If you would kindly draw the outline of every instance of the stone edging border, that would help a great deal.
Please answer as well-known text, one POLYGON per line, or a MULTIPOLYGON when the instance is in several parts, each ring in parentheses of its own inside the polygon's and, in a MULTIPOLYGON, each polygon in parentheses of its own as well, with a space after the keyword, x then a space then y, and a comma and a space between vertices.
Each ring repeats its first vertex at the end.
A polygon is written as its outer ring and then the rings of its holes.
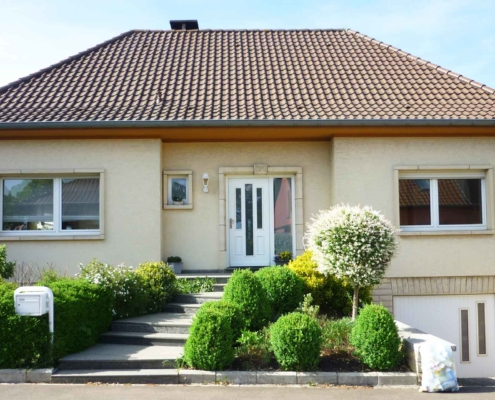
POLYGON ((52 374, 55 370, 50 368, 48 369, 0 369, 0 383, 50 383, 52 374))
POLYGON ((349 373, 327 372, 278 372, 256 371, 219 371, 215 372, 196 370, 177 370, 179 384, 228 383, 232 384, 245 385, 255 384, 260 385, 266 384, 281 385, 326 384, 356 386, 418 386, 417 374, 413 372, 369 372, 363 373, 353 372, 349 373))

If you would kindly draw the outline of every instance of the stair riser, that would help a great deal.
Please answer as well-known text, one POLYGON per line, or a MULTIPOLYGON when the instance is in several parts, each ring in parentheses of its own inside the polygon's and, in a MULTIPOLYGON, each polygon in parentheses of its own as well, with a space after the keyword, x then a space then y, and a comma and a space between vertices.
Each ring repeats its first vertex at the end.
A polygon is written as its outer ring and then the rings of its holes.
POLYGON ((98 382, 100 383, 115 384, 177 384, 178 380, 177 376, 119 376, 111 377, 113 376, 97 377, 79 377, 61 376, 53 375, 51 379, 51 383, 64 384, 82 384, 98 382))
POLYGON ((127 332, 135 332, 158 333, 170 333, 185 334, 189 333, 190 326, 186 325, 170 326, 150 325, 130 324, 118 324, 114 323, 112 326, 112 331, 127 332))
POLYGON ((174 302, 180 303, 191 304, 203 304, 209 301, 217 301, 221 299, 215 297, 213 298, 199 297, 195 297, 191 295, 187 295, 185 294, 183 295, 176 295, 174 299, 174 302))
POLYGON ((223 292, 224 290, 224 286, 225 288, 224 284, 217 284, 213 285, 213 292, 223 292))
POLYGON ((172 360, 166 360, 166 365, 163 365, 163 360, 143 360, 121 361, 67 361, 59 360, 59 370, 112 370, 117 369, 121 370, 136 369, 168 369, 176 367, 176 359, 172 360))
POLYGON ((195 315, 199 308, 195 307, 180 306, 168 304, 162 308, 163 313, 164 312, 179 313, 181 313, 189 315, 195 315))
POLYGON ((116 336, 102 336, 100 339, 100 343, 113 344, 135 345, 158 346, 184 346, 186 339, 153 339, 141 338, 137 337, 133 338, 116 336))

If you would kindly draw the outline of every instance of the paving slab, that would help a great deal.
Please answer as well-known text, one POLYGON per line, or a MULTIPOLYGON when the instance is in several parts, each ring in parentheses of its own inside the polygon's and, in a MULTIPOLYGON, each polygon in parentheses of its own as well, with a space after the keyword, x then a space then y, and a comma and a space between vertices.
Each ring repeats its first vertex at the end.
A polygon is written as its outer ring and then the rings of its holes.
POLYGON ((51 377, 54 371, 51 367, 47 369, 28 369, 26 372, 26 382, 31 383, 50 383, 51 379, 51 377))
POLYGON ((342 373, 338 372, 337 375, 338 383, 339 385, 360 386, 374 386, 378 385, 378 372, 353 373, 342 373))
POLYGON ((241 385, 253 385, 257 383, 257 371, 218 371, 216 374, 216 381, 221 383, 222 382, 226 382, 241 385))
POLYGON ((297 384, 297 376, 296 372, 273 372, 257 371, 257 384, 297 384))
POLYGON ((216 378, 216 373, 212 371, 192 370, 179 370, 178 380, 180 384, 199 384, 214 383, 216 378))
POLYGON ((397 386, 418 385, 418 381, 417 374, 413 372, 406 372, 408 373, 400 372, 379 372, 378 375, 378 385, 381 386, 391 386, 389 385, 397 386))
POLYGON ((0 383, 24 383, 26 380, 26 370, 24 369, 0 369, 0 383))
POLYGON ((297 372, 297 384, 337 384, 337 372, 297 372))

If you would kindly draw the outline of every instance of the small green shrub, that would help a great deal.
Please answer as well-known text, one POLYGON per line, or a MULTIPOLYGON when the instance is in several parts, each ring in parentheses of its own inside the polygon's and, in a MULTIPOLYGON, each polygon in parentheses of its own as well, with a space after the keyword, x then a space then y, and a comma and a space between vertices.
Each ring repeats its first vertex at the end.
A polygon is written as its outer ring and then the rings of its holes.
POLYGON ((400 350, 401 342, 394 319, 390 312, 384 307, 380 305, 367 305, 362 309, 355 322, 351 335, 351 343, 356 349, 356 353, 363 363, 376 370, 392 370, 398 366, 402 360, 403 355, 400 350))
POLYGON ((140 279, 142 284, 147 292, 148 302, 147 311, 152 313, 160 311, 166 301, 170 301, 173 297, 175 293, 175 287, 176 277, 175 275, 167 264, 163 262, 148 262, 141 264, 135 272, 140 279))
POLYGON ((52 366, 50 338, 48 319, 47 315, 40 317, 23 317, 15 314, 14 303, 14 292, 18 285, 10 283, 0 282, 0 369, 28 368, 32 368, 52 366))
MULTIPOLYGON (((178 263, 182 262, 182 261, 181 257, 177 256, 170 256, 167 258, 167 262, 170 263, 178 263)), ((179 201, 183 200, 181 199, 182 200, 177 200, 179 201)))
POLYGON ((54 293, 55 335, 53 358, 57 360, 67 355, 81 351, 97 343, 100 336, 109 329, 112 318, 112 293, 107 288, 89 283, 81 279, 76 280, 65 278, 46 284, 54 293))
POLYGON ((319 314, 319 309, 321 308, 317 305, 313 305, 313 299, 311 293, 307 293, 304 297, 303 301, 295 311, 303 313, 313 318, 317 318, 319 314))
POLYGON ((8 279, 12 278, 14 274, 14 270, 16 263, 14 262, 7 262, 6 245, 0 245, 0 278, 7 279, 8 279))
POLYGON ((267 324, 271 315, 271 311, 268 299, 266 293, 257 277, 249 270, 236 270, 229 279, 224 291, 224 300, 238 305, 243 311, 246 322, 246 326, 251 330, 258 330, 267 324))
POLYGON ((299 313, 292 313, 281 317, 272 326, 270 332, 271 335, 270 340, 276 358, 283 370, 314 370, 319 363, 322 338, 322 331, 317 321, 305 314, 299 313))
POLYGON ((218 301, 210 301, 203 304, 198 312, 199 313, 213 311, 217 312, 221 314, 228 320, 232 330, 233 338, 234 342, 241 336, 241 332, 246 328, 246 321, 243 315, 243 311, 240 306, 228 301, 224 300, 218 301))
POLYGON ((119 319, 137 316, 146 314, 149 301, 149 295, 141 279, 135 272, 132 267, 128 267, 123 264, 116 267, 102 263, 95 259, 86 266, 81 265, 80 277, 91 283, 102 286, 111 290, 113 294, 113 311, 114 319, 119 319))
POLYGON ((183 294, 188 294, 208 292, 212 292, 214 288, 215 279, 206 277, 204 278, 198 278, 192 279, 177 279, 175 285, 176 293, 183 294))
POLYGON ((247 331, 243 331, 241 335, 237 340, 238 346, 235 351, 236 357, 241 363, 243 367, 248 370, 257 370, 262 369, 268 366, 272 360, 273 354, 270 344, 270 329, 266 327, 261 330, 256 332, 247 331))
POLYGON ((343 318, 335 320, 327 320, 323 321, 322 325, 322 329, 323 349, 328 350, 348 350, 350 345, 349 341, 353 325, 353 321, 348 317, 343 318))
POLYGON ((295 310, 296 308, 303 299, 303 281, 298 275, 288 268, 274 267, 267 267, 260 270, 254 274, 260 282, 267 295, 272 311, 274 319, 279 316, 295 310))
POLYGON ((224 313, 211 310, 205 310, 202 312, 198 312, 191 327, 189 336, 184 347, 184 359, 189 366, 200 369, 212 371, 217 370, 222 370, 231 365, 234 359, 233 336, 229 320, 224 313))
MULTIPOLYGON (((307 251, 290 262, 287 267, 304 280, 304 290, 305 294, 311 293, 315 304, 320 306, 321 310, 333 317, 337 318, 351 315, 352 311, 352 303, 353 287, 347 282, 332 275, 325 275, 318 271, 318 264, 313 260, 311 252, 307 251)), ((361 288, 359 294, 360 304, 369 304, 372 300, 370 288, 361 288)))

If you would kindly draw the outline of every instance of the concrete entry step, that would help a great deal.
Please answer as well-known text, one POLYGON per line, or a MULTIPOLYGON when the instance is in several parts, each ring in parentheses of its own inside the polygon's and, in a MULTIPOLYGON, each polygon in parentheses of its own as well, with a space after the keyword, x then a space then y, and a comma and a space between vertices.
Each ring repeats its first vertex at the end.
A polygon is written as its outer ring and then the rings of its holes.
POLYGON ((100 343, 117 344, 132 345, 155 346, 183 346, 185 343, 189 335, 186 333, 160 333, 138 332, 125 332, 111 331, 102 335, 100 339, 100 343))
POLYGON ((160 333, 164 333, 187 334, 192 323, 192 316, 181 312, 177 313, 158 313, 115 321, 112 323, 111 330, 118 332, 137 332, 160 333))
POLYGON ((226 284, 231 275, 232 274, 226 273, 205 273, 195 272, 193 273, 185 273, 177 275, 178 280, 179 279, 190 279, 192 280, 198 278, 206 278, 206 277, 215 279, 216 283, 219 284, 226 284))
POLYGON ((202 304, 180 303, 168 303, 163 306, 162 309, 163 312, 177 313, 181 313, 193 316, 199 309, 201 305, 202 304))
POLYGON ((178 303, 189 304, 201 304, 205 303, 209 301, 217 301, 222 299, 223 292, 207 292, 209 293, 189 294, 180 294, 175 296, 174 302, 178 303))
POLYGON ((226 284, 214 284, 213 287, 213 292, 223 292, 225 288, 226 284))
POLYGON ((52 383, 67 384, 83 384, 92 382, 130 384, 178 384, 178 373, 176 369, 135 369, 133 370, 60 370, 51 377, 52 383))
POLYGON ((79 353, 69 355, 59 360, 59 370, 91 370, 140 369, 156 369, 175 368, 177 358, 182 357, 183 351, 183 346, 154 346, 132 345, 110 344, 99 344, 79 353))

